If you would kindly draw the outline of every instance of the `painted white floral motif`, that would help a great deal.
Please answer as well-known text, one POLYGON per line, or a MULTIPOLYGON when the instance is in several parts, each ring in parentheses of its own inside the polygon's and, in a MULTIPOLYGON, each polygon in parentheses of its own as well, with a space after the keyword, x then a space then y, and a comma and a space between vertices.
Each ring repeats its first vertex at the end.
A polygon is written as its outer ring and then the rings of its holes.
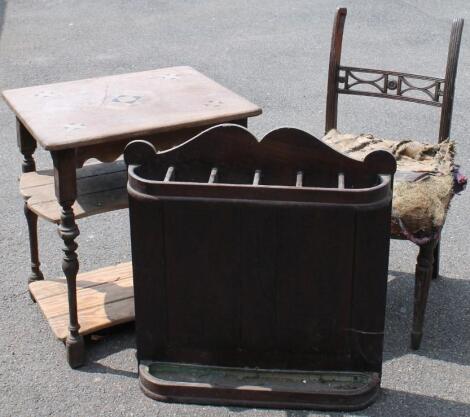
POLYGON ((52 91, 41 91, 37 93, 34 95, 37 97, 45 98, 48 98, 56 96, 56 93, 52 91))
POLYGON ((223 101, 216 99, 208 99, 204 104, 204 106, 209 107, 217 108, 224 104, 223 101))
POLYGON ((176 80, 180 79, 180 76, 176 74, 164 74, 159 77, 160 78, 166 80, 176 80))
POLYGON ((85 125, 82 123, 70 123, 66 125, 65 124, 64 128, 67 132, 71 132, 77 130, 85 128, 85 125))
POLYGON ((112 101, 115 102, 127 104, 134 104, 139 100, 143 97, 142 96, 132 95, 120 95, 113 98, 112 101))

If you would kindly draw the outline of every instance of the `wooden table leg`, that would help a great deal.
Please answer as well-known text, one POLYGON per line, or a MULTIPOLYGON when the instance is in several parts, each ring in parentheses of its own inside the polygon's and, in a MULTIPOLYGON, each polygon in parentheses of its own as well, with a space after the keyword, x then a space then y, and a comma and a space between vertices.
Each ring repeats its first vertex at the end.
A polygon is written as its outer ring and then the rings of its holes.
POLYGON ((54 164, 55 193, 61 208, 61 217, 58 230, 60 236, 64 242, 63 250, 64 254, 62 268, 67 281, 69 313, 69 333, 65 342, 67 354, 67 361, 72 368, 78 367, 84 364, 85 360, 85 351, 83 338, 79 333, 79 327, 77 309, 76 278, 79 268, 79 264, 76 251, 78 246, 74 239, 79 235, 79 229, 75 222, 75 218, 72 207, 76 198, 76 172, 75 149, 68 149, 66 150, 51 152, 54 164))
POLYGON ((423 331, 424 319, 428 295, 433 269, 434 251, 438 242, 436 240, 432 240, 424 245, 419 246, 419 251, 416 268, 415 277, 414 310, 411 338, 411 348, 415 350, 420 348, 423 331))
MULTIPOLYGON (((30 248, 31 266, 31 272, 27 283, 45 279, 40 269, 39 253, 38 248, 37 225, 37 215, 28 208, 26 199, 24 205, 24 211, 28 226, 30 248)), ((32 172, 36 170, 35 162, 33 156, 35 150, 37 145, 35 140, 17 118, 17 137, 19 149, 23 156, 22 167, 22 173, 32 172)))

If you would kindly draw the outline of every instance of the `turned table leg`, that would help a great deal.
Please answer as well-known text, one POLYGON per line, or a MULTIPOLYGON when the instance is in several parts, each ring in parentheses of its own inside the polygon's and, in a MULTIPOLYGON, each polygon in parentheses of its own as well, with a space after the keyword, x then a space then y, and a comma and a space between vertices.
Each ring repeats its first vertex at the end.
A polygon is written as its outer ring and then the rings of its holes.
POLYGON ((437 242, 438 241, 433 240, 419 247, 419 251, 416 268, 415 277, 414 310, 411 338, 411 349, 419 349, 423 332, 424 319, 427 301, 433 268, 434 252, 437 242))
POLYGON ((26 201, 24 204, 24 211, 28 226, 30 246, 31 268, 31 273, 28 279, 28 283, 44 279, 43 273, 40 269, 40 265, 38 247, 37 224, 38 216, 28 208, 26 201))
MULTIPOLYGON (((37 224, 37 215, 28 208, 26 199, 24 205, 24 212, 27 222, 28 227, 30 248, 31 268, 31 272, 27 283, 45 279, 40 269, 40 265, 38 247, 37 224)), ((35 150, 37 145, 34 139, 17 118, 17 136, 19 149, 23 156, 22 167, 22 172, 25 173, 32 172, 36 170, 35 162, 33 156, 35 150)))
POLYGON ((78 246, 75 240, 79 234, 79 230, 76 224, 72 206, 76 198, 76 176, 75 149, 51 152, 54 164, 55 193, 61 208, 60 222, 58 232, 64 243, 63 251, 64 255, 62 263, 62 268, 67 281, 69 314, 69 333, 65 342, 67 354, 67 361, 72 368, 78 367, 84 364, 85 360, 85 350, 83 337, 79 333, 79 327, 77 308, 76 279, 79 268, 79 264, 76 251, 78 246))

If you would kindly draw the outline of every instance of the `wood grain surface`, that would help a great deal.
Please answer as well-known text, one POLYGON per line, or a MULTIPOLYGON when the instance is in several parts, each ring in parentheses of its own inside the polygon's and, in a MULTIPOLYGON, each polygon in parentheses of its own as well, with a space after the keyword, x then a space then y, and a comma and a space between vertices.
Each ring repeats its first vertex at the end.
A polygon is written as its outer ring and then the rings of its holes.
MULTIPOLYGON (((78 315, 81 335, 89 334, 96 331, 122 323, 134 320, 134 310, 132 264, 128 262, 79 274, 77 278, 77 297, 78 315)), ((67 338, 69 320, 67 296, 67 284, 64 278, 52 280, 42 280, 31 283, 29 287, 32 294, 48 322, 55 336, 62 341, 67 338)))
MULTIPOLYGON (((124 208, 128 205, 126 188, 127 174, 123 160, 105 164, 100 163, 87 165, 77 171, 77 197, 73 207, 76 219, 110 211, 124 208)), ((42 218, 54 223, 60 223, 60 206, 54 192, 54 178, 52 169, 25 173, 20 176, 20 192, 25 199, 29 209, 42 218)))
POLYGON ((133 137, 184 128, 231 121, 261 114, 261 109, 257 106, 210 79, 192 68, 182 66, 139 72, 9 90, 3 92, 4 98, 20 120, 38 142, 47 150, 58 150, 114 141, 120 138, 133 137))

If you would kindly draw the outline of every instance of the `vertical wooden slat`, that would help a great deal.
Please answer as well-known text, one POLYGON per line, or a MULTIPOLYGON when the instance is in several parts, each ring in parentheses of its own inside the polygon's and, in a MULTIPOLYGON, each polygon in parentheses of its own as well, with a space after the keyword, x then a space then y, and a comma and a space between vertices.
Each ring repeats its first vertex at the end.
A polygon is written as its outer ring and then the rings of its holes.
POLYGON ((130 194, 129 199, 129 212, 132 220, 130 228, 134 283, 135 311, 137 339, 137 352, 139 360, 163 359, 168 342, 168 331, 167 324, 168 316, 165 251, 164 240, 163 203, 159 201, 138 201, 130 194), (143 236, 147 236, 151 244, 142 244, 143 236))
POLYGON ((328 133, 328 131, 337 127, 338 88, 338 80, 342 46, 343 32, 347 12, 347 8, 338 8, 335 17, 331 41, 330 54, 327 89, 326 110, 325 133, 328 133))
POLYGON ((259 185, 261 176, 261 170, 256 170, 254 175, 253 184, 254 185, 259 185))
POLYGON ((173 180, 174 176, 174 166, 170 166, 167 171, 164 180, 164 182, 169 182, 173 180))
POLYGON ((389 232, 390 222, 383 219, 390 219, 390 204, 381 208, 372 210, 357 210, 356 215, 356 232, 354 246, 354 275, 352 292, 351 333, 352 358, 354 369, 359 369, 381 373, 383 338, 387 282, 387 271, 389 247, 389 232))
POLYGON ((441 142, 449 138, 451 126, 455 85, 459 55, 462 31, 464 23, 463 19, 454 19, 452 26, 449 45, 444 88, 444 94, 441 112, 440 128, 438 141, 441 142))
POLYGON ((345 180, 344 173, 338 173, 338 188, 340 189, 344 189, 345 187, 345 180))
POLYGON ((298 171, 296 177, 296 187, 302 187, 303 183, 303 173, 302 171, 298 171))
MULTIPOLYGON (((182 360, 201 363, 210 362, 219 351, 233 351, 237 346, 239 335, 239 293, 240 267, 239 252, 241 246, 239 216, 237 206, 214 202, 180 201, 176 200, 164 202, 164 243, 166 270, 168 325, 168 354, 177 356, 182 360)), ((156 333, 161 333, 162 329, 154 328, 156 333)))
POLYGON ((296 352, 289 356, 289 366, 300 366, 299 360, 302 354, 309 355, 308 363, 301 364, 306 368, 313 369, 320 366, 330 369, 339 369, 348 362, 348 350, 347 330, 350 326, 352 272, 354 235, 354 209, 339 207, 298 207, 286 206, 279 209, 277 227, 278 249, 276 253, 277 317, 276 327, 277 337, 277 349, 282 352, 296 352))
POLYGON ((212 168, 208 182, 209 183, 215 183, 217 179, 217 175, 218 171, 217 167, 213 167, 215 168, 212 168))
MULTIPOLYGON (((277 212, 268 204, 245 206, 240 208, 241 219, 240 226, 240 278, 241 282, 240 293, 240 349, 252 352, 260 352, 258 366, 269 366, 270 364, 262 361, 269 358, 261 352, 276 351, 277 346, 276 305, 276 281, 278 237, 277 218, 277 212)), ((248 366, 245 362, 244 366, 248 366)))

